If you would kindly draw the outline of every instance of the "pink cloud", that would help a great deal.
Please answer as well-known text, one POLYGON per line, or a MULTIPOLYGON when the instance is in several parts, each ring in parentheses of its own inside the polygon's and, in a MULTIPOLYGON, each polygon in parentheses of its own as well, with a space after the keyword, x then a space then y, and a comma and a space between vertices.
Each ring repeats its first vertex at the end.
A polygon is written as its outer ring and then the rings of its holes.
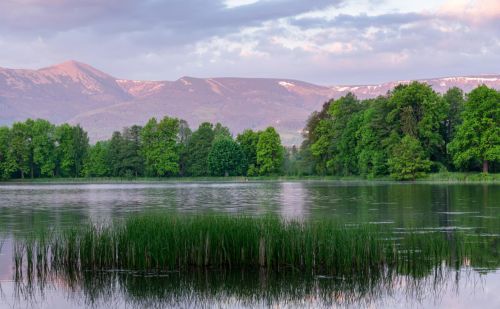
POLYGON ((473 24, 478 25, 500 18, 500 0, 449 0, 439 8, 438 14, 446 16, 457 18, 473 24))

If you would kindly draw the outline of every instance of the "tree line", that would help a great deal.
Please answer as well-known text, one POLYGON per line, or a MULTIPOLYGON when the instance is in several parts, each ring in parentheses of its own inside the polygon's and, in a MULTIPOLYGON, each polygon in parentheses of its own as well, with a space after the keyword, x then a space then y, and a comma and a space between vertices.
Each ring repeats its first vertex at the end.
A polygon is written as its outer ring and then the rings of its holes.
POLYGON ((239 176, 276 175, 281 173, 284 159, 284 150, 279 135, 272 126, 262 131, 245 130, 234 139, 228 128, 220 124, 202 123, 193 133, 186 121, 175 118, 165 117, 159 121, 154 118, 150 119, 144 126, 135 125, 113 133, 110 139, 90 145, 88 135, 79 125, 73 126, 67 124, 55 125, 46 120, 40 119, 17 122, 10 127, 0 127, 0 178, 5 179, 19 178, 60 177, 151 177, 174 176, 239 176))
POLYGON ((388 175, 397 180, 413 180, 430 172, 453 171, 498 171, 500 158, 500 92, 485 86, 479 86, 466 95, 460 88, 452 88, 442 95, 437 93, 428 84, 413 82, 406 85, 399 85, 385 95, 370 99, 361 100, 351 93, 337 99, 326 102, 321 110, 311 114, 303 131, 304 140, 300 148, 282 146, 280 136, 273 127, 260 131, 246 130, 234 138, 228 128, 220 124, 203 123, 193 132, 186 121, 175 118, 151 119, 143 126, 135 125, 113 133, 110 139, 90 145, 87 133, 78 125, 61 124, 57 126, 41 119, 16 122, 10 127, 0 127, 0 177, 4 179, 31 177, 123 177, 202 176, 320 175, 359 176, 370 178, 388 175))
POLYGON ((294 152, 295 171, 304 174, 335 175, 360 175, 370 178, 388 175, 397 180, 411 180, 422 176, 429 172, 452 171, 481 171, 485 173, 498 170, 500 158, 500 92, 483 85, 476 88, 466 95, 460 88, 452 88, 442 95, 435 92, 429 85, 417 81, 406 85, 399 85, 385 95, 372 99, 361 100, 350 93, 336 100, 331 100, 323 105, 322 111, 315 112, 309 117, 304 133, 304 140, 300 150, 294 152))

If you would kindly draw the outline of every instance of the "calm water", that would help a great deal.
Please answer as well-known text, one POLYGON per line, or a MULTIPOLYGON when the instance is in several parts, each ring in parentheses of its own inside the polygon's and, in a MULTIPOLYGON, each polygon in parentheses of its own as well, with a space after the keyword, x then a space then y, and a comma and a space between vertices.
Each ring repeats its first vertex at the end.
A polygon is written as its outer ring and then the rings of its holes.
POLYGON ((316 182, 193 183, 30 185, 0 185, 0 308, 50 308, 87 307, 102 308, 125 307, 269 307, 319 307, 323 306, 405 308, 500 308, 500 258, 498 254, 500 243, 500 185, 366 183, 362 182, 316 182), (270 276, 262 273, 240 272, 236 273, 210 272, 188 274, 170 273, 158 275, 119 272, 85 275, 75 278, 57 274, 50 278, 36 278, 30 282, 15 280, 12 259, 13 239, 47 226, 55 228, 73 226, 80 223, 108 221, 148 210, 162 210, 170 212, 220 212, 256 215, 275 213, 288 219, 312 220, 325 217, 349 223, 383 224, 397 233, 409 228, 417 228, 423 232, 436 231, 444 234, 458 230, 487 238, 491 252, 484 252, 485 268, 477 265, 456 270, 440 268, 417 278, 402 274, 392 275, 389 279, 379 280, 360 278, 311 277, 288 273, 270 276))

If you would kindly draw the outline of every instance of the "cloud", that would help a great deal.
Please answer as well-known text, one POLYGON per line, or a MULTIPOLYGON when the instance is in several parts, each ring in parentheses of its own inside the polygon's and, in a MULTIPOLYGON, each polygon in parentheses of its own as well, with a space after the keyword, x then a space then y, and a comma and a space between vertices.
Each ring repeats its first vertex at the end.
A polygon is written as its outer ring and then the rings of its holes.
POLYGON ((423 78, 444 75, 491 73, 492 64, 500 61, 500 4, 497 0, 467 1, 447 1, 435 7, 416 10, 400 2, 400 9, 394 9, 394 0, 360 0, 355 2, 342 0, 233 0, 229 1, 179 0, 162 1, 158 0, 2 0, 0 4, 0 66, 33 68, 72 59, 86 62, 121 78, 148 79, 176 79, 182 75, 203 76, 243 76, 295 78, 323 84, 371 83, 397 79, 423 78))
POLYGON ((128 0, 5 0, 0 3, 0 24, 3 28, 15 31, 29 33, 47 34, 78 29, 88 29, 101 33, 143 33, 152 30, 163 30, 173 35, 197 38, 215 33, 234 32, 240 27, 256 25, 269 20, 292 16, 310 11, 338 5, 342 0, 317 0, 313 2, 301 0, 256 1, 246 5, 228 7, 224 1, 186 0, 146 0, 142 1, 128 0))
POLYGON ((395 26, 417 22, 424 21, 433 17, 431 16, 418 13, 393 13, 371 16, 364 13, 356 16, 344 14, 340 14, 333 18, 328 20, 323 18, 300 18, 292 20, 292 24, 302 28, 321 27, 338 27, 362 29, 370 27, 382 27, 395 26))
POLYGON ((455 0, 451 1, 449 0, 440 7, 438 13, 441 15, 462 20, 475 25, 481 25, 487 23, 498 21, 500 17, 500 1, 496 0, 455 0))

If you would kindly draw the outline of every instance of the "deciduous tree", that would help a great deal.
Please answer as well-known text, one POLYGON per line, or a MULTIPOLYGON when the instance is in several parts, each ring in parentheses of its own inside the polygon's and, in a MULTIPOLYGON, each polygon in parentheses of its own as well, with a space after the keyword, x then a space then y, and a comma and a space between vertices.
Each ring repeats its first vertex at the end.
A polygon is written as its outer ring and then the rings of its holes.
POLYGON ((450 146, 450 150, 453 155, 453 160, 457 167, 466 167, 474 164, 474 162, 481 162, 483 172, 488 173, 490 162, 496 162, 500 161, 500 96, 499 92, 484 85, 475 89, 469 93, 467 99, 462 117, 462 121, 450 146))
POLYGON ((179 120, 176 118, 165 117, 159 122, 154 118, 150 119, 142 131, 142 153, 145 159, 146 167, 147 170, 150 175, 159 176, 166 176, 177 175, 179 172, 179 149, 177 144, 177 140, 179 131, 179 120))
POLYGON ((409 135, 405 135, 398 144, 394 146, 391 156, 388 161, 389 169, 392 177, 397 180, 413 180, 423 176, 429 171, 431 163, 426 157, 426 155, 419 141, 414 137, 409 135))
POLYGON ((279 134, 276 131, 273 127, 269 127, 259 134, 259 140, 257 144, 257 162, 259 170, 259 175, 275 175, 281 173, 284 156, 284 151, 279 134))
POLYGON ((213 125, 207 122, 201 124, 196 131, 192 134, 187 143, 183 156, 183 160, 185 167, 185 174, 188 176, 208 176, 210 173, 208 167, 208 156, 210 152, 215 135, 213 125))
POLYGON ((32 131, 33 157, 33 161, 42 177, 50 177, 54 176, 57 158, 56 154, 55 135, 55 126, 46 120, 38 119, 34 121, 31 129, 32 131))
POLYGON ((211 175, 218 176, 234 176, 243 175, 245 165, 245 158, 240 145, 229 138, 219 138, 215 140, 208 157, 208 164, 211 175))
POLYGON ((87 155, 84 161, 83 174, 86 177, 99 177, 110 176, 110 170, 108 162, 108 142, 99 141, 94 145, 90 147, 87 155))
POLYGON ((259 132, 248 129, 237 135, 236 140, 240 145, 244 155, 245 159, 246 165, 244 169, 245 174, 250 176, 254 176, 258 174, 257 165, 257 146, 259 138, 259 132))

